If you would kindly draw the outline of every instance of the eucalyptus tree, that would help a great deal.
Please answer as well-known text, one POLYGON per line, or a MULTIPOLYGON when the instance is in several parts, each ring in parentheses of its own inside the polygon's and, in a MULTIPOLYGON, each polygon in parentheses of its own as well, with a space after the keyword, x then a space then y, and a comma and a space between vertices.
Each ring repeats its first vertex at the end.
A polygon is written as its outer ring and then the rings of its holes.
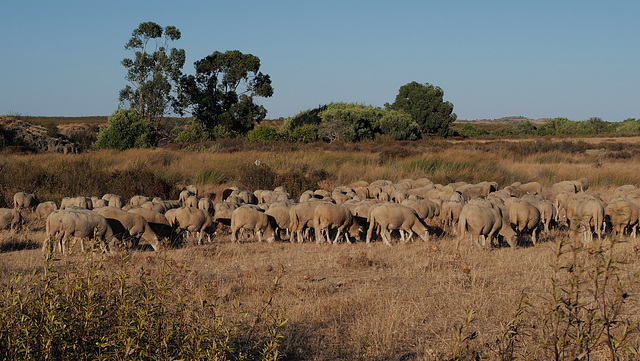
POLYGON ((181 39, 181 31, 174 26, 168 26, 164 28, 154 22, 142 22, 133 32, 125 48, 133 52, 133 57, 123 59, 122 64, 127 70, 126 79, 131 83, 120 91, 119 97, 120 103, 128 103, 131 108, 136 109, 142 117, 154 122, 157 128, 159 119, 164 115, 170 112, 180 112, 182 105, 178 101, 177 94, 183 66, 185 62, 185 53, 184 49, 168 48, 169 43, 181 39))

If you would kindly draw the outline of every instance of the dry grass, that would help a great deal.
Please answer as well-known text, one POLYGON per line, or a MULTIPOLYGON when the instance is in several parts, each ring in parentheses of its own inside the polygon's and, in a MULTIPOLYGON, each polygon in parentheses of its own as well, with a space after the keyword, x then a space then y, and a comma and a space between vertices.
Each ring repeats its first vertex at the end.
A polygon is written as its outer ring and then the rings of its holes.
MULTIPOLYGON (((454 236, 437 237, 426 243, 421 241, 387 247, 378 242, 366 247, 364 243, 329 245, 278 243, 259 243, 252 239, 236 244, 231 243, 227 234, 218 237, 210 244, 160 252, 133 251, 129 263, 133 274, 156 272, 158 265, 170 262, 187 272, 190 297, 202 296, 204 284, 212 288, 220 299, 220 312, 227 319, 234 318, 240 301, 250 317, 260 316, 275 278, 283 266, 285 273, 273 297, 273 308, 285 310, 287 319, 280 348, 287 360, 425 360, 470 359, 554 359, 549 347, 542 338, 543 319, 551 307, 554 249, 558 241, 569 241, 569 235, 562 230, 541 236, 540 244, 516 249, 502 248, 482 252, 463 242, 462 250, 456 250, 454 236), (506 358, 504 351, 509 340, 500 329, 511 323, 516 325, 514 354, 506 358), (467 324, 467 314, 472 309, 475 320, 467 324), (519 304, 524 294, 528 303, 524 308, 519 304)), ((418 178, 426 176, 434 180, 500 180, 501 186, 514 181, 539 181, 547 185, 559 180, 589 177, 595 191, 608 198, 615 186, 628 183, 640 184, 640 164, 633 159, 605 159, 577 153, 560 153, 556 150, 534 153, 510 150, 501 143, 490 144, 469 142, 450 146, 418 144, 418 150, 402 151, 403 145, 396 145, 391 157, 382 158, 380 152, 391 145, 357 152, 338 149, 315 151, 300 149, 284 152, 253 150, 224 153, 207 151, 199 152, 160 149, 119 152, 104 151, 64 158, 58 155, 7 156, 3 162, 29 162, 33 164, 53 164, 65 160, 82 159, 99 161, 106 170, 149 169, 177 181, 177 186, 190 183, 205 171, 214 172, 213 181, 199 186, 208 193, 219 194, 225 187, 235 184, 240 167, 259 160, 279 175, 293 173, 319 181, 318 187, 329 188, 359 180, 418 178)), ((39 248, 44 236, 41 222, 29 221, 27 231, 0 233, 0 283, 6 285, 15 275, 42 272, 45 262, 39 248)), ((620 253, 620 278, 640 272, 636 247, 640 243, 633 241, 616 246, 620 253)), ((638 284, 631 283, 624 316, 638 333, 638 284)), ((100 256, 107 270, 117 271, 119 256, 100 256)), ((606 348, 601 345, 591 353, 592 359, 605 359, 606 348)), ((56 262, 56 267, 83 259, 84 255, 75 255, 56 262)), ((629 344, 638 345, 637 333, 629 344)))
MULTIPOLYGON (((391 359, 420 360, 448 359, 456 349, 468 348, 484 359, 495 359, 502 339, 500 326, 515 320, 521 297, 525 294, 530 305, 526 310, 527 320, 521 327, 519 349, 534 359, 544 360, 551 356, 536 338, 537 317, 548 311, 554 249, 557 240, 568 239, 564 232, 555 231, 543 237, 537 246, 516 249, 502 248, 482 252, 463 242, 462 250, 456 250, 454 237, 444 236, 427 243, 421 241, 408 244, 397 244, 391 249, 379 242, 367 247, 364 243, 329 245, 278 243, 259 243, 252 239, 236 244, 230 243, 228 235, 218 236, 211 244, 161 252, 139 251, 130 253, 131 274, 154 274, 159 264, 168 262, 188 274, 189 297, 201 296, 205 286, 211 286, 220 299, 220 314, 230 319, 237 315, 238 301, 249 311, 247 318, 258 317, 269 295, 270 286, 282 267, 286 271, 273 298, 273 308, 286 310, 287 323, 283 330, 282 352, 291 360, 333 360, 346 359, 387 360, 391 359), (463 326, 468 310, 473 310, 476 319, 467 328, 478 336, 463 343, 455 342, 456 327, 463 326)), ((16 274, 30 274, 34 268, 42 270, 44 259, 39 249, 42 230, 16 236, 4 232, 0 246, 0 282, 5 284, 16 274)), ((624 260, 630 262, 621 273, 638 273, 636 242, 619 245, 624 260)), ((117 272, 121 255, 98 256, 108 271, 117 272)), ((65 262, 80 262, 85 256, 77 254, 57 262, 62 269, 65 262)), ((633 296, 630 311, 635 321, 638 300, 633 296)), ((630 293, 639 291, 636 285, 630 293)))

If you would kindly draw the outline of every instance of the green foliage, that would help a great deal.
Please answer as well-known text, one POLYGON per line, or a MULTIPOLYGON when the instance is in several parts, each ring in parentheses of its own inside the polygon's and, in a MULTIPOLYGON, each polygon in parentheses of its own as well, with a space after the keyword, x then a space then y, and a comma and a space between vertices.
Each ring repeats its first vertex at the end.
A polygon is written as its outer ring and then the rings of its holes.
POLYGON ((207 128, 200 122, 196 120, 198 119, 194 119, 186 124, 183 128, 177 135, 175 140, 180 143, 185 143, 198 142, 206 140, 212 137, 207 128))
POLYGON ((248 141, 277 141, 281 139, 281 136, 277 129, 270 126, 260 125, 248 133, 248 141))
POLYGON ((172 260, 160 259, 144 266, 132 263, 126 255, 119 259, 111 259, 120 269, 105 271, 106 265, 98 261, 89 260, 60 264, 48 257, 43 271, 24 278, 16 277, 0 292, 0 358, 10 360, 144 360, 157 359, 276 360, 281 357, 282 328, 287 322, 285 311, 274 308, 274 298, 285 269, 276 276, 272 286, 267 286, 266 304, 257 310, 249 310, 238 301, 236 313, 224 318, 220 310, 221 300, 211 287, 194 278, 189 268, 172 260), (258 318, 246 317, 250 312, 258 318))
POLYGON ((126 58, 122 60, 122 64, 127 70, 126 78, 131 84, 120 91, 119 99, 121 103, 128 103, 131 108, 137 109, 141 116, 151 121, 156 121, 156 129, 159 119, 171 109, 181 113, 182 105, 179 101, 176 91, 186 57, 184 49, 165 48, 169 41, 180 40, 181 32, 175 26, 168 26, 164 28, 153 22, 143 22, 132 32, 132 36, 124 48, 134 52, 133 58, 126 58), (152 54, 148 50, 152 47, 150 43, 151 39, 155 39, 152 54))
POLYGON ((586 122, 586 125, 590 128, 593 134, 598 134, 607 133, 611 131, 611 128, 609 124, 598 117, 591 117, 593 118, 589 118, 586 122))
POLYGON ((322 105, 315 108, 303 111, 292 117, 285 119, 282 128, 283 132, 291 132, 295 129, 302 126, 307 125, 319 125, 322 120, 318 114, 327 109, 327 105, 322 105))
POLYGON ((475 127, 473 124, 469 123, 465 123, 459 132, 460 135, 464 137, 475 137, 489 134, 487 130, 480 128, 475 127))
POLYGON ((511 133, 513 134, 520 135, 532 135, 536 134, 537 129, 530 121, 526 121, 516 125, 515 127, 511 129, 511 133))
POLYGON ((585 121, 572 121, 566 118, 555 118, 550 120, 539 126, 536 131, 536 135, 590 135, 606 133, 611 131, 616 127, 604 121, 601 118, 593 117, 585 121))
POLYGON ((456 116, 453 112, 453 104, 443 100, 444 96, 444 92, 440 87, 434 86, 428 83, 421 84, 414 81, 400 87, 399 92, 393 104, 387 106, 391 109, 404 111, 409 114, 418 126, 420 134, 434 134, 446 137, 449 133, 449 125, 456 120, 456 116))
POLYGON ((621 122, 612 124, 613 127, 615 132, 622 133, 636 133, 640 132, 640 120, 633 118, 628 118, 621 122))
POLYGON ((239 135, 245 134, 253 128, 253 124, 264 119, 266 115, 266 109, 262 106, 254 103, 254 97, 271 97, 273 93, 270 76, 260 72, 260 58, 251 54, 244 54, 236 50, 223 53, 217 51, 210 55, 195 62, 196 75, 182 76, 180 81, 183 92, 180 97, 183 104, 189 104, 195 117, 204 124, 207 129, 213 129, 217 126, 223 127, 226 132, 239 135))
POLYGON ((319 137, 329 142, 338 141, 359 141, 365 139, 373 139, 377 125, 383 113, 382 109, 364 105, 352 103, 332 103, 326 106, 328 108, 317 115, 321 118, 321 123, 318 129, 319 137))
POLYGON ((298 126, 290 133, 289 138, 294 141, 301 142, 312 142, 318 140, 319 136, 318 135, 318 127, 310 124, 305 124, 307 125, 298 126))
POLYGON ((378 122, 379 131, 381 135, 389 136, 396 140, 414 140, 418 139, 419 133, 418 128, 418 124, 414 121, 410 115, 403 111, 391 110, 386 110, 380 118, 378 122))
POLYGON ((131 148, 147 148, 155 145, 154 135, 151 127, 148 121, 140 117, 136 110, 132 109, 117 109, 108 119, 108 126, 100 131, 95 144, 95 149, 112 149, 123 150, 131 148))

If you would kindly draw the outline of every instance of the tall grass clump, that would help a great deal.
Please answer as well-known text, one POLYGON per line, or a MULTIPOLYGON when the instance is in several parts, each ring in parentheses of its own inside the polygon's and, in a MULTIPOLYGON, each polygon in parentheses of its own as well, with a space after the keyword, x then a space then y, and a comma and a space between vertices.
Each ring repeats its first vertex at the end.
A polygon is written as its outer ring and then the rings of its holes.
POLYGON ((213 285, 194 283, 194 272, 184 265, 164 258, 157 267, 146 268, 133 265, 126 256, 117 260, 89 260, 60 262, 49 258, 42 270, 25 277, 16 277, 7 284, 0 295, 0 358, 15 360, 84 360, 195 359, 246 360, 255 359, 276 360, 281 358, 282 327, 286 324, 286 314, 274 306, 274 300, 284 269, 276 276, 273 285, 267 286, 265 303, 259 310, 246 310, 239 300, 235 313, 227 318, 220 310, 220 300, 213 285), (115 271, 106 269, 104 261, 119 262, 119 269, 115 271))

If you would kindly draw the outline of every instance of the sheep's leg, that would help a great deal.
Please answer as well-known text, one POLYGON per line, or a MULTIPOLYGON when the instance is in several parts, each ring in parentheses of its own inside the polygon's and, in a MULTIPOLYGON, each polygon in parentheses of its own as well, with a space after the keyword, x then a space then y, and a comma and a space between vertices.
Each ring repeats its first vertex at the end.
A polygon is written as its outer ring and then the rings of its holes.
POLYGON ((391 232, 388 230, 383 230, 385 231, 381 231, 382 238, 384 243, 388 246, 392 246, 392 244, 390 242, 391 236, 391 232))
POLYGON ((414 234, 412 230, 407 230, 408 237, 407 241, 409 242, 413 242, 413 236, 414 234))
MULTIPOLYGON (((333 244, 336 244, 338 241, 342 233, 340 228, 338 228, 337 231, 336 236, 333 242, 333 244)), ((346 231, 344 234, 347 238, 347 242, 350 243, 347 236, 347 235, 346 231)))

